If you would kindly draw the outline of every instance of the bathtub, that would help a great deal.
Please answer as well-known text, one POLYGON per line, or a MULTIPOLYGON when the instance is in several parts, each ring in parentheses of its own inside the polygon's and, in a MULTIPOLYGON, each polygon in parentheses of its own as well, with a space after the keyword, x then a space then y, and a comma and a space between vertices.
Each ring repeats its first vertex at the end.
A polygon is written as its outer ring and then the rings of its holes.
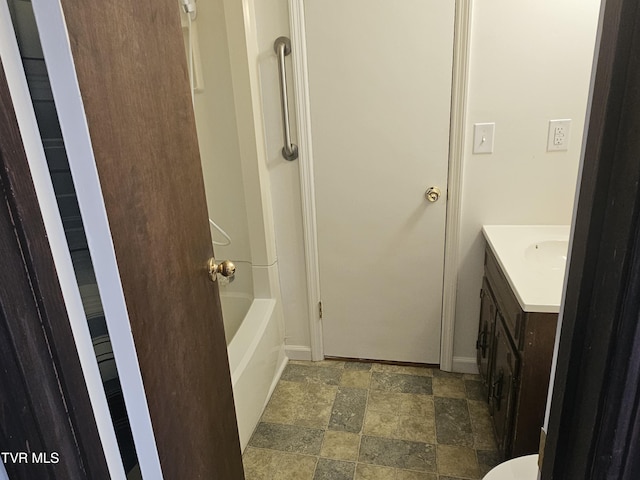
MULTIPOLYGON (((275 299, 253 299, 243 320, 237 327, 235 334, 228 334, 228 354, 241 447, 244 450, 280 377, 288 359, 284 352, 283 335, 275 299)), ((239 297, 228 297, 221 295, 224 310, 241 308, 241 305, 229 305, 229 303, 242 301, 239 297)))
POLYGON ((249 310, 253 301, 253 293, 227 291, 225 292, 221 291, 220 296, 222 309, 224 328, 227 346, 228 346, 239 329, 249 310))

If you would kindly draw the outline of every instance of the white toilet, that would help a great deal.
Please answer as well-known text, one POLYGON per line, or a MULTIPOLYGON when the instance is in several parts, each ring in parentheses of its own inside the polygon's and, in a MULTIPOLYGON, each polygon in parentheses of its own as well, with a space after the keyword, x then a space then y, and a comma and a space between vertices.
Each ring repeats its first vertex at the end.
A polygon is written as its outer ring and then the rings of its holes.
POLYGON ((537 480, 538 476, 538 454, 533 454, 531 455, 525 456, 512 459, 498 465, 491 470, 482 480, 537 480))

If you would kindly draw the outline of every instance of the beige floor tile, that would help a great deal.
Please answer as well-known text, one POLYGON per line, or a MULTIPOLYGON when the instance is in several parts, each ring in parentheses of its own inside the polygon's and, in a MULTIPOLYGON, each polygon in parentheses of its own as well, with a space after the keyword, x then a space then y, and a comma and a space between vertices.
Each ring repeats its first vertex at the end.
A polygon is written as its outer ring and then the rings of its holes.
POLYGON ((280 381, 273 394, 263 414, 262 422, 305 426, 313 428, 326 428, 331 414, 331 410, 337 391, 337 386, 320 384, 280 381))
POLYGON ((274 457, 278 453, 271 450, 267 450, 250 447, 247 447, 243 455, 243 462, 245 474, 245 480, 271 480, 272 474, 274 457))
POLYGON ((459 378, 441 377, 434 377, 432 385, 433 389, 433 395, 437 396, 453 398, 466 398, 466 391, 463 379, 459 378))
POLYGON ((398 470, 396 475, 395 480, 437 480, 437 475, 431 473, 410 471, 406 470, 398 470))
POLYGON ((357 460, 360 440, 360 435, 348 432, 327 430, 324 434, 324 438, 320 456, 333 459, 353 461, 357 460))
POLYGON ((282 452, 271 450, 248 447, 243 456, 243 461, 245 473, 245 480, 311 480, 313 479, 317 458, 313 456, 302 455, 282 452))
POLYGON ((437 445, 437 466, 439 475, 468 478, 472 479, 479 478, 479 467, 477 461, 475 450, 465 447, 446 445, 437 445))
POLYGON ((374 363, 372 366, 372 371, 390 373, 395 373, 416 375, 423 376, 433 376, 433 372, 431 368, 423 367, 408 366, 396 365, 390 365, 386 364, 374 363))
POLYGON ((326 428, 329 422, 338 387, 334 386, 319 384, 304 384, 304 392, 303 401, 295 407, 297 417, 296 418, 295 424, 314 428, 326 428))
POLYGON ((303 404, 305 398, 304 384, 294 382, 280 381, 277 386, 263 414, 262 421, 274 423, 294 424, 297 417, 297 406, 303 404))
POLYGON ((404 415, 399 417, 397 430, 394 436, 396 438, 433 444, 436 442, 435 419, 431 416, 404 415))
POLYGON ((371 375, 371 371, 355 370, 351 370, 345 369, 342 374, 340 385, 342 386, 368 389, 370 384, 371 375))
POLYGON ((474 438, 474 448, 481 450, 495 450, 497 446, 495 439, 493 427, 493 422, 489 413, 487 403, 482 401, 470 401, 468 403, 470 416, 474 438))
POLYGON ((369 465, 360 463, 356 467, 355 480, 395 480, 396 470, 393 468, 369 465))
MULTIPOLYGON (((274 463, 273 480, 313 480, 315 470, 317 461, 317 457, 285 453, 279 453, 274 463)), ((252 480, 246 477, 245 480, 252 480)))
POLYGON ((398 427, 399 420, 398 415, 368 410, 365 415, 363 431, 364 434, 380 437, 395 438, 398 427))
POLYGON ((331 413, 331 405, 320 408, 318 407, 314 409, 306 409, 302 408, 297 411, 297 416, 293 424, 306 427, 323 429, 327 427, 331 413))
POLYGON ((401 414, 405 415, 428 416, 435 417, 435 412, 433 398, 432 396, 415 394, 400 394, 399 401, 399 407, 395 408, 401 414))
POLYGON ((398 414, 405 395, 412 395, 410 394, 406 394, 371 390, 369 393, 369 397, 367 407, 368 411, 374 411, 382 413, 394 414, 398 414))

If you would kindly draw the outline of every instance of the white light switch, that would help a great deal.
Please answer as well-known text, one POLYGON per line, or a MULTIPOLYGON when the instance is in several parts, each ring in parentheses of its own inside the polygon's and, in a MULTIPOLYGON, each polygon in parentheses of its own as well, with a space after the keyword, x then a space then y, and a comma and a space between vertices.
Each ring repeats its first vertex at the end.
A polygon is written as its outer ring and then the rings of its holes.
POLYGON ((547 151, 568 151, 571 119, 561 119, 559 120, 549 120, 549 126, 547 151))
POLYGON ((474 126, 474 137, 473 152, 474 154, 489 153, 493 153, 494 133, 495 123, 476 123, 474 126))

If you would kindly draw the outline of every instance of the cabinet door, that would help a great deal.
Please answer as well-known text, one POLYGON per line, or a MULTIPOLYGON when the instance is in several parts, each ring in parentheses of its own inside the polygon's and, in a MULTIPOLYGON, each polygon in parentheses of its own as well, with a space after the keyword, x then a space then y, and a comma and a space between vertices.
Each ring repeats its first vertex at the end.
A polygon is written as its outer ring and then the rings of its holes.
POLYGON ((516 380, 515 376, 518 368, 519 359, 510 339, 506 332, 502 316, 499 311, 495 323, 494 354, 489 397, 490 410, 493 420, 499 450, 505 458, 509 456, 511 445, 511 432, 513 407, 515 399, 516 385, 516 380))
POLYGON ((479 325, 478 338, 476 343, 477 353, 477 362, 480 374, 485 386, 485 393, 488 395, 491 378, 490 379, 491 368, 492 352, 496 313, 496 305, 491 291, 486 278, 484 278, 481 293, 481 309, 479 325))

